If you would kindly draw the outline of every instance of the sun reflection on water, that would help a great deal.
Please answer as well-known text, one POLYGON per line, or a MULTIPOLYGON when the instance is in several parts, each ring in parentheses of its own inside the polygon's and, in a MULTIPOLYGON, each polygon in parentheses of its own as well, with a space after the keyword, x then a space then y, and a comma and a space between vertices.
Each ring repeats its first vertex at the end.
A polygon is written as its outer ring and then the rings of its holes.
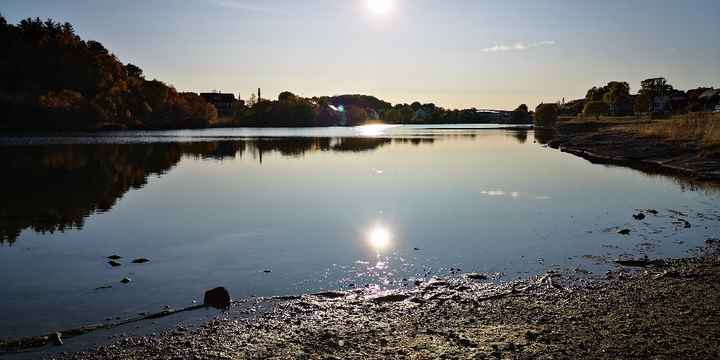
POLYGON ((384 135, 385 131, 389 129, 397 126, 398 125, 376 124, 370 124, 358 126, 354 128, 357 133, 362 136, 371 137, 376 137, 384 135))

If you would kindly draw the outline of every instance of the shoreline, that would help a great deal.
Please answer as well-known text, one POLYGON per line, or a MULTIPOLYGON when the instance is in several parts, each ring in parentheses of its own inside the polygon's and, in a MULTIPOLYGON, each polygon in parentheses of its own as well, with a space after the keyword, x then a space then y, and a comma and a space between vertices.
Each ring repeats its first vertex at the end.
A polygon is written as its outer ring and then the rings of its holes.
POLYGON ((550 272, 527 279, 498 284, 493 284, 470 278, 434 279, 410 290, 373 293, 361 290, 265 299, 257 302, 271 307, 266 311, 237 303, 224 313, 194 330, 177 327, 155 336, 126 337, 90 351, 52 355, 70 359, 171 358, 358 358, 477 358, 600 358, 691 357, 712 358, 720 355, 720 328, 716 326, 720 318, 717 307, 720 302, 720 253, 716 243, 709 243, 705 253, 691 258, 648 262, 641 267, 621 266, 603 276, 550 272))
MULTIPOLYGON (((697 144, 691 141, 672 141, 650 137, 643 137, 634 135, 612 123, 564 124, 560 122, 554 129, 555 133, 547 143, 548 146, 586 159, 595 163, 625 166, 643 171, 660 174, 680 175, 699 181, 720 182, 720 158, 715 151, 707 151, 697 144)), ((635 125, 622 124, 631 127, 635 125)))

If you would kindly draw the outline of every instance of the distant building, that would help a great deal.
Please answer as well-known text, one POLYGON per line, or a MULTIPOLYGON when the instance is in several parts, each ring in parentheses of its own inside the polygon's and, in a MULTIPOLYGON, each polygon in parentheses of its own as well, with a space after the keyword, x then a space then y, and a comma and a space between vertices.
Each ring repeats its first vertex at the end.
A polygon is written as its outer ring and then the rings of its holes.
POLYGON ((217 110, 219 115, 231 115, 233 111, 233 106, 238 102, 234 94, 214 92, 212 93, 202 93, 199 95, 209 103, 215 106, 217 110))

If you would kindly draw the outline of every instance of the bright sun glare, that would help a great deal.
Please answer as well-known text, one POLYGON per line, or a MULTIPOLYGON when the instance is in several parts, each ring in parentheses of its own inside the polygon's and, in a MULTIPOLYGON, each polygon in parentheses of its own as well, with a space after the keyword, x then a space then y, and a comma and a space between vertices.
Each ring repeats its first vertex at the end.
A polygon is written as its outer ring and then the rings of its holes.
POLYGON ((377 14, 383 15, 389 13, 393 8, 393 0, 367 0, 367 5, 369 9, 373 12, 377 14))
POLYGON ((371 230, 369 234, 368 239, 372 247, 377 250, 381 250, 387 247, 391 240, 391 235, 389 231, 384 227, 380 226, 377 226, 371 230))

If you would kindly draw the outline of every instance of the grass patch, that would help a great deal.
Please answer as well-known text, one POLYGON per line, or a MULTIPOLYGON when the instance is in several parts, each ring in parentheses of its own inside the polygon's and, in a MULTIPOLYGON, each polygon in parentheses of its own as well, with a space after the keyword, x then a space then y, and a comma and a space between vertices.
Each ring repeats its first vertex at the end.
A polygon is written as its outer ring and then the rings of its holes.
POLYGON ((720 146, 720 114, 700 113, 692 113, 687 115, 677 116, 664 120, 657 120, 647 123, 643 123, 636 126, 629 127, 628 129, 640 136, 647 137, 653 137, 675 141, 690 141, 699 143, 700 145, 709 147, 720 146))

